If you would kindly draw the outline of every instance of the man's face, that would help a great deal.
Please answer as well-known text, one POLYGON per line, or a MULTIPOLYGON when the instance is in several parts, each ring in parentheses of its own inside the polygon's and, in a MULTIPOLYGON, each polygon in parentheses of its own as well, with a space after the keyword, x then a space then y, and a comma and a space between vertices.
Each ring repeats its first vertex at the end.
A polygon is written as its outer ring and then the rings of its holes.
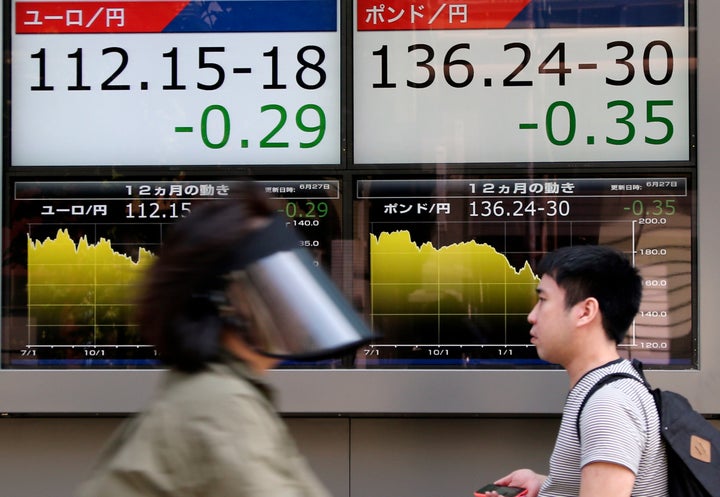
POLYGON ((564 365, 566 357, 571 354, 572 336, 571 331, 575 328, 572 319, 573 313, 565 307, 565 290, 559 287, 552 277, 544 274, 536 290, 538 298, 537 302, 528 316, 528 321, 532 326, 530 331, 531 341, 536 347, 537 352, 540 358, 549 362, 564 365))

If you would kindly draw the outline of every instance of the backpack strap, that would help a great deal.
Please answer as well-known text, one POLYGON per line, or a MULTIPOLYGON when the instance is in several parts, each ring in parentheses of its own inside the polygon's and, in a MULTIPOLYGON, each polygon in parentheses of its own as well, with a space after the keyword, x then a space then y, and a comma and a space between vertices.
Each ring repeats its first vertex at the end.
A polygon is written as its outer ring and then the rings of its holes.
POLYGON ((629 373, 620 372, 610 373, 598 380, 590 389, 582 401, 577 414, 576 421, 576 433, 579 442, 581 438, 580 433, 580 417, 585 405, 591 396, 599 389, 605 385, 624 378, 629 378, 644 384, 648 390, 652 390, 645 377, 641 362, 637 359, 633 359, 632 364, 635 370, 640 374, 640 378, 629 373))

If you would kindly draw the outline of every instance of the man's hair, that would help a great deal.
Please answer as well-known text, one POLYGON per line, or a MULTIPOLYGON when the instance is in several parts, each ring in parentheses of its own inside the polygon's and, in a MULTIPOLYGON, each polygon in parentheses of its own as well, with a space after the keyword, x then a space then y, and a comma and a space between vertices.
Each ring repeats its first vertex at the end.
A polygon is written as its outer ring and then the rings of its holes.
POLYGON ((156 346, 161 361, 168 366, 184 371, 191 372, 203 369, 207 363, 218 360, 220 353, 220 334, 225 322, 219 314, 216 299, 221 298, 228 283, 225 277, 229 260, 245 249, 243 243, 246 236, 257 228, 257 220, 271 217, 275 211, 274 206, 261 190, 247 181, 242 192, 235 199, 209 200, 194 205, 191 214, 173 225, 166 235, 157 260, 148 268, 139 294, 135 311, 142 338, 148 343, 156 346))
POLYGON ((560 248, 546 255, 539 263, 537 271, 540 276, 546 274, 554 279, 560 288, 565 289, 565 304, 568 309, 586 298, 593 297, 598 301, 602 318, 602 324, 609 338, 618 343, 622 341, 639 309, 642 295, 642 280, 637 271, 624 254, 610 247, 593 245, 580 245, 560 248))

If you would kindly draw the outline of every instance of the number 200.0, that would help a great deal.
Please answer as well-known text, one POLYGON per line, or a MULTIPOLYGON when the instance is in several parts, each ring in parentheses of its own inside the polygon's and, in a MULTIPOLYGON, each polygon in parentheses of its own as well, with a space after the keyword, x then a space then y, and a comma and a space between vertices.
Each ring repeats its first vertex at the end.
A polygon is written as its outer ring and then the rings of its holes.
MULTIPOLYGON (((229 141, 231 125, 230 116, 226 108, 221 105, 210 105, 203 111, 201 119, 201 137, 203 142, 208 148, 217 149, 225 147, 229 141), (214 113, 219 113, 221 117, 221 136, 219 140, 214 140, 209 136, 208 123, 214 113)), ((326 128, 326 118, 322 108, 314 104, 307 104, 300 107, 295 114, 295 123, 298 129, 307 133, 317 133, 312 141, 298 143, 300 148, 311 148, 317 146, 323 139, 326 128), (309 112, 316 114, 317 124, 309 125, 303 117, 309 112)), ((261 107, 261 113, 275 111, 278 115, 277 123, 260 141, 260 148, 288 148, 290 144, 284 141, 274 141, 275 136, 286 126, 288 115, 287 110, 279 104, 269 104, 261 107)))

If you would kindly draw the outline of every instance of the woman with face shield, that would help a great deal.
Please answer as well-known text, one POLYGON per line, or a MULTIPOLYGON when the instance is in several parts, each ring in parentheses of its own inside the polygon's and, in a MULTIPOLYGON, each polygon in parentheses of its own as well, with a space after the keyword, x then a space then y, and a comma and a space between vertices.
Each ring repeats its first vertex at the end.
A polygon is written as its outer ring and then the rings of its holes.
POLYGON ((292 231, 263 194, 251 186, 236 200, 209 201, 195 208, 189 216, 173 226, 165 240, 159 256, 148 271, 137 305, 137 322, 146 341, 156 345, 160 358, 170 370, 146 410, 123 425, 106 448, 89 478, 79 488, 78 497, 121 497, 146 496, 321 497, 329 495, 306 464, 273 404, 270 388, 262 379, 262 373, 284 358, 313 360, 347 353, 370 339, 370 332, 322 271, 316 268, 292 231))

